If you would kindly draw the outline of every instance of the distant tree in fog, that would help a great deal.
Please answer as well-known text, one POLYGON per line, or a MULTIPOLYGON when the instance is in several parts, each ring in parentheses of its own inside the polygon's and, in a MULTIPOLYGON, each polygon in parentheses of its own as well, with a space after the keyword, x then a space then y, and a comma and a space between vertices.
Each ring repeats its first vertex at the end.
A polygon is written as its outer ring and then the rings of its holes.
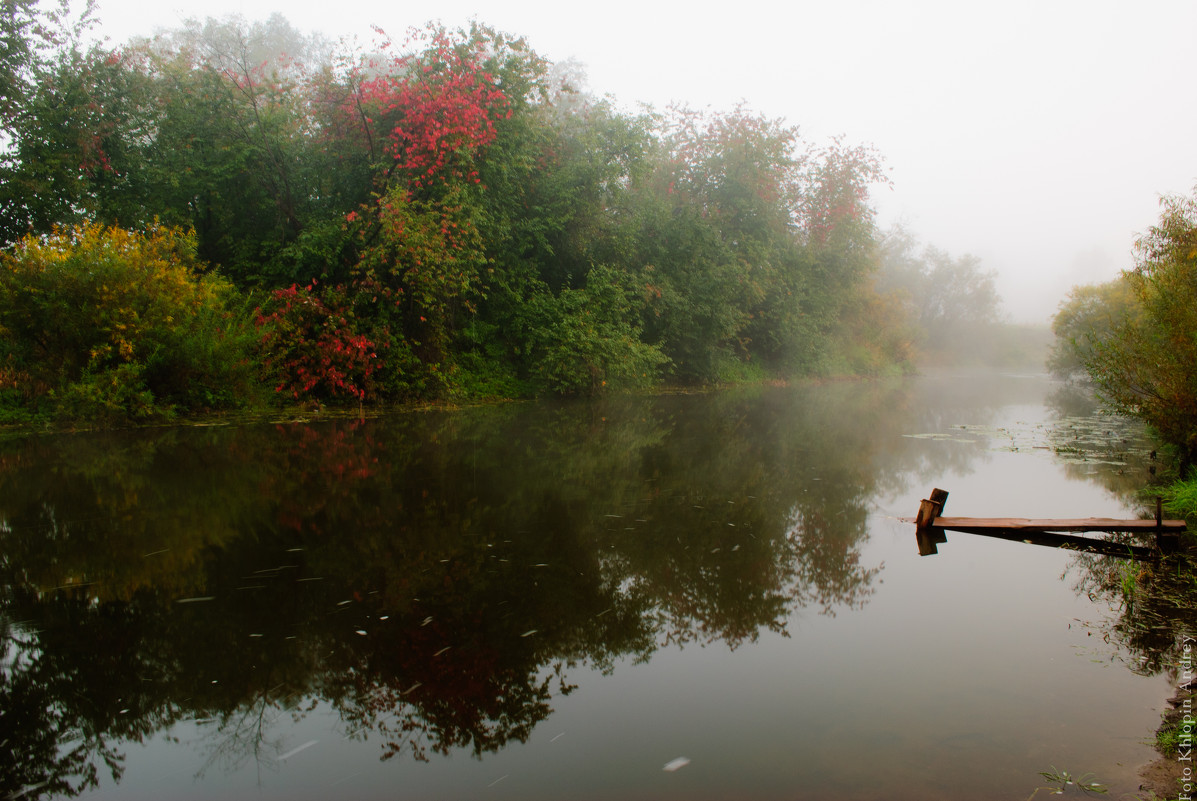
POLYGON ((911 232, 900 226, 894 226, 882 237, 879 250, 878 291, 897 296, 906 309, 910 322, 920 328, 925 349, 934 351, 955 350, 973 333, 999 322, 1001 300, 995 287, 995 272, 982 269, 980 259, 970 254, 954 256, 931 245, 923 245, 911 232))

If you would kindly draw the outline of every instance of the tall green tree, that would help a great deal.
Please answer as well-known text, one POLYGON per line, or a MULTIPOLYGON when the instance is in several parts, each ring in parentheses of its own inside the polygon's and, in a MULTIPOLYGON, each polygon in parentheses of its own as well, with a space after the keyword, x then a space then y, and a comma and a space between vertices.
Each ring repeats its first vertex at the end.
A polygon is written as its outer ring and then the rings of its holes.
POLYGON ((897 225, 886 233, 880 242, 877 290, 896 298, 915 329, 918 345, 927 359, 956 361, 965 360, 993 336, 994 328, 1000 320, 1000 297, 996 291, 995 272, 983 269, 981 259, 970 254, 955 256, 931 245, 923 245, 911 232, 897 225))
POLYGON ((30 4, 6 3, 2 15, 4 66, 0 69, 4 95, 0 100, 5 149, 0 157, 0 241, 10 245, 28 233, 46 234, 55 226, 90 221, 136 225, 146 221, 144 151, 154 129, 151 101, 134 55, 86 43, 81 35, 89 26, 88 9, 81 18, 72 20, 65 9, 42 13, 30 4))
POLYGON ((0 6, 0 120, 4 120, 6 133, 8 123, 17 112, 27 89, 33 67, 38 56, 38 47, 45 39, 45 34, 40 32, 37 11, 37 0, 5 0, 0 6))
POLYGON ((1135 267, 1123 275, 1136 302, 1105 339, 1091 338, 1092 351, 1085 362, 1100 396, 1118 411, 1140 417, 1166 441, 1177 447, 1185 469, 1197 459, 1197 194, 1186 196, 1165 196, 1161 201, 1163 209, 1159 222, 1138 239, 1135 246, 1135 267))
POLYGON ((1130 282, 1121 276, 1103 284, 1074 287, 1053 318, 1052 331, 1055 339, 1047 365, 1052 374, 1063 379, 1088 378, 1087 366, 1093 361, 1097 350, 1109 341, 1136 303, 1130 282))
MULTIPOLYGON (((584 330, 586 321, 568 318, 581 310, 575 300, 587 294, 587 311, 639 332, 642 297, 636 296, 629 303, 622 293, 588 292, 594 269, 612 269, 622 274, 616 282, 634 284, 635 262, 631 259, 628 187, 645 168, 653 140, 645 117, 620 114, 606 101, 588 96, 571 78, 547 73, 543 61, 515 63, 522 84, 533 91, 512 92, 513 115, 498 123, 498 134, 479 170, 485 189, 484 235, 488 260, 484 296, 470 330, 469 353, 493 352, 508 362, 514 379, 543 387, 545 351, 537 347, 549 309, 556 323, 584 330), (593 304, 619 301, 599 309, 593 304)), ((504 72, 503 86, 509 89, 518 84, 504 72)), ((577 386, 589 384, 589 374, 575 376, 577 386)), ((593 281, 597 286, 609 283, 610 275, 593 281)))
MULTIPOLYGON (((219 266, 241 285, 276 285, 309 280, 318 269, 302 262, 293 249, 307 228, 328 214, 322 182, 332 172, 320 148, 311 98, 311 73, 318 71, 328 60, 328 46, 318 36, 303 36, 277 14, 264 22, 249 23, 237 17, 189 23, 178 32, 141 44, 154 85, 159 116, 152 141, 148 180, 156 190, 153 202, 163 219, 195 228, 202 259, 219 266)), ((340 216, 349 206, 335 209, 340 216)))
POLYGON ((94 2, 86 2, 78 16, 73 16, 68 0, 57 0, 51 3, 38 0, 3 0, 0 4, 0 127, 8 135, 11 122, 25 113, 24 105, 35 86, 41 70, 52 61, 54 52, 68 40, 93 25, 94 2))
POLYGON ((637 235, 645 286, 659 298, 645 322, 645 334, 673 359, 680 378, 703 381, 730 377, 754 364, 798 374, 820 370, 820 357, 827 352, 845 302, 861 289, 872 262, 873 222, 866 195, 869 185, 885 178, 878 159, 870 149, 833 145, 820 149, 803 142, 795 127, 738 108, 726 114, 704 114, 678 109, 662 118, 656 170, 639 188, 643 224, 637 235))

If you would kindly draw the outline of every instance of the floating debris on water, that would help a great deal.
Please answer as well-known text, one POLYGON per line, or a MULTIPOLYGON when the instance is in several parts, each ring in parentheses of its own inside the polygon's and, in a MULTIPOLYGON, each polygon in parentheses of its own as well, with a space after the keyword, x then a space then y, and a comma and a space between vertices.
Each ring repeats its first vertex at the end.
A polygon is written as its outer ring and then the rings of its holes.
POLYGON ((320 741, 316 740, 311 740, 279 756, 279 761, 284 761, 293 756, 315 745, 320 741))
POLYGON ((532 629, 520 635, 521 638, 525 638, 535 634, 539 631, 535 629, 532 629))
POLYGON ((405 695, 410 693, 422 686, 422 682, 417 682, 406 690, 403 691, 399 694, 405 695))
POLYGON ((564 736, 565 736, 565 732, 562 732, 552 738, 551 738, 550 742, 554 742, 564 736))
POLYGON ((508 777, 508 775, 504 775, 494 781, 487 786, 489 787, 493 787, 508 777))
POLYGON ((451 646, 446 646, 433 654, 434 657, 440 656, 446 652, 451 649, 451 646))
POLYGON ((190 603, 205 602, 214 600, 216 596, 205 596, 201 597, 191 597, 176 600, 176 603, 182 604, 185 603, 190 603))
POLYGON ((425 626, 429 624, 434 620, 433 616, 428 616, 420 623, 421 627, 425 626))
POLYGON ((353 600, 351 599, 347 599, 337 603, 338 607, 347 605, 353 602, 353 600))
POLYGON ((143 558, 161 554, 168 552, 171 549, 166 548, 155 551, 143 554, 143 558))
POLYGON ((367 631, 359 629, 360 630, 356 630, 356 634, 363 636, 367 636, 367 631))
POLYGON ((663 766, 663 770, 667 772, 674 772, 690 764, 691 760, 685 757, 679 757, 667 763, 663 766))

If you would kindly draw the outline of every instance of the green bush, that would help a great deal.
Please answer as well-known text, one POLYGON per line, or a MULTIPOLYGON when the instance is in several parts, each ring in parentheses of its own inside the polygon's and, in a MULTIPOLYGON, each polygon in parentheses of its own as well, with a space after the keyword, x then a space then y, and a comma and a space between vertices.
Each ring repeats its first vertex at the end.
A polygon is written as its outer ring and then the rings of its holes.
POLYGON ((5 380, 22 391, 25 406, 71 419, 140 420, 169 416, 178 411, 194 411, 242 406, 257 385, 252 355, 256 340, 247 308, 229 282, 212 273, 204 274, 196 257, 193 233, 157 225, 141 233, 94 225, 58 230, 44 238, 27 237, 0 258, 0 392, 5 380))
POLYGON ((536 372, 539 385, 548 392, 563 395, 599 395, 617 389, 633 389, 652 385, 668 360, 659 348, 641 341, 639 327, 630 322, 637 317, 632 299, 635 295, 629 277, 612 268, 596 267, 588 275, 586 286, 580 289, 565 289, 556 297, 543 295, 533 302, 535 315, 539 319, 532 331, 533 351, 536 357, 536 372))

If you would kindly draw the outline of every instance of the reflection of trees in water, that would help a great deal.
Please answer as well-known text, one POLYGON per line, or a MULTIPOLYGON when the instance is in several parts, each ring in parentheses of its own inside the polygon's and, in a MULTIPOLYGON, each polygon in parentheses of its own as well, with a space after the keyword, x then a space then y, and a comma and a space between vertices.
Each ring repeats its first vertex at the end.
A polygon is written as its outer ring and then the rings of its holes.
POLYGON ((1132 671, 1141 675, 1165 674, 1175 679, 1182 656, 1184 638, 1197 632, 1197 607, 1193 599, 1193 590, 1197 583, 1197 555, 1190 551, 1172 555, 1155 562, 1139 562, 1111 557, 1080 554, 1071 572, 1077 576, 1076 590, 1094 599, 1106 601, 1118 611, 1110 618, 1094 624, 1103 637, 1123 651, 1123 660, 1132 671))
MULTIPOLYGON (((1182 552, 1151 563, 1095 554, 1077 554, 1068 573, 1075 577, 1075 591, 1118 610, 1108 619, 1093 624, 1100 634, 1123 652, 1123 660, 1133 672, 1143 675, 1165 674, 1175 677, 1184 635, 1197 631, 1197 612, 1190 599, 1197 580, 1197 567, 1192 553, 1182 552)), ((1070 477, 1098 484, 1130 508, 1139 507, 1141 517, 1150 517, 1153 511, 1150 495, 1156 463, 1155 446, 1139 421, 1104 413, 1089 389, 1073 384, 1062 384, 1046 401, 1056 417, 1049 435, 1052 451, 1070 477)), ((1141 538, 1116 533, 1105 538, 1129 544, 1143 544, 1141 538)))
POLYGON ((169 704, 160 697, 157 686, 141 683, 158 667, 159 649, 138 650, 121 647, 129 636, 136 636, 137 613, 123 605, 96 607, 77 593, 59 593, 51 603, 10 587, 5 594, 5 622, 0 634, 0 731, 4 731, 0 757, 0 790, 5 797, 74 796, 99 784, 101 762, 115 779, 121 776, 123 757, 111 743, 138 740, 175 720, 169 704))
MULTIPOLYGON (((1034 376, 1013 376, 985 372, 934 374, 900 384, 901 391, 892 392, 886 401, 888 410, 878 414, 876 422, 866 427, 882 438, 876 450, 871 453, 877 461, 878 490, 893 495, 908 491, 910 481, 924 482, 927 477, 949 473, 963 476, 971 474, 974 462, 987 459, 995 432, 992 428, 1000 410, 1013 405, 1036 405, 1043 401, 1044 379, 1034 376)), ((918 486, 920 493, 930 489, 918 486)))
POLYGON ((1144 488, 1152 482, 1156 466, 1156 447, 1140 421, 1108 413, 1102 410, 1090 389, 1073 383, 1059 383, 1045 401, 1055 419, 1049 433, 1049 446, 1070 478, 1098 483, 1127 506, 1138 506, 1144 488))
POLYGON ((86 595, 96 600, 130 599, 138 589, 150 586, 184 595, 200 590, 205 579, 199 557, 205 548, 239 537, 251 523, 259 502, 254 492, 261 467, 222 432, 170 430, 165 432, 122 432, 30 439, 20 447, 8 446, 0 457, 0 571, 7 582, 40 590, 87 585, 86 595))
POLYGON ((1145 513, 1149 504, 1143 503, 1144 492, 1154 480, 1154 472, 1158 463, 1154 456, 1154 446, 1141 425, 1135 421, 1101 414, 1086 417, 1070 416, 1057 420, 1050 431, 1050 447, 1067 475, 1073 479, 1096 483, 1128 507, 1141 507, 1145 513))
MULTIPOLYGON (((23 775, 14 791, 51 774, 94 783, 95 760, 113 754, 109 742, 136 741, 181 719, 204 719, 210 765, 228 768, 280 749, 266 730, 273 715, 303 716, 318 699, 337 709, 350 736, 381 738, 384 755, 406 753, 421 758, 463 747, 478 755, 527 738, 568 685, 572 665, 611 671, 620 660, 646 660, 664 644, 723 642, 734 648, 766 631, 783 631, 793 610, 809 606, 828 613, 865 604, 880 568, 860 563, 870 499, 901 476, 911 458, 969 461, 979 450, 900 436, 983 414, 962 395, 944 411, 945 391, 916 396, 908 384, 882 382, 609 400, 603 402, 429 412, 388 419, 57 438, 10 445, 0 458, 0 588, 6 613, 26 622, 5 634, 4 692, 43 692, 14 720, 23 757, 42 773, 23 775), (82 589, 48 592, 69 582, 82 589)), ((29 794, 68 792, 63 782, 29 794)))
POLYGON ((242 701, 236 709, 226 713, 218 720, 208 720, 204 724, 211 724, 211 732, 205 736, 202 748, 206 755, 205 763, 197 775, 201 776, 213 767, 219 767, 229 772, 236 771, 252 759, 260 771, 262 765, 277 766, 276 756, 281 753, 281 738, 271 736, 271 728, 283 710, 278 699, 272 698, 264 688, 254 697, 242 701))
POLYGON ((70 676, 59 674, 40 651, 36 636, 4 619, 0 637, 0 665, 4 665, 0 686, 0 727, 5 733, 0 751, 0 792, 5 798, 49 796, 74 796, 99 784, 98 761, 106 764, 114 778, 119 778, 123 771, 121 756, 104 741, 104 729, 99 730, 73 708, 70 676))

